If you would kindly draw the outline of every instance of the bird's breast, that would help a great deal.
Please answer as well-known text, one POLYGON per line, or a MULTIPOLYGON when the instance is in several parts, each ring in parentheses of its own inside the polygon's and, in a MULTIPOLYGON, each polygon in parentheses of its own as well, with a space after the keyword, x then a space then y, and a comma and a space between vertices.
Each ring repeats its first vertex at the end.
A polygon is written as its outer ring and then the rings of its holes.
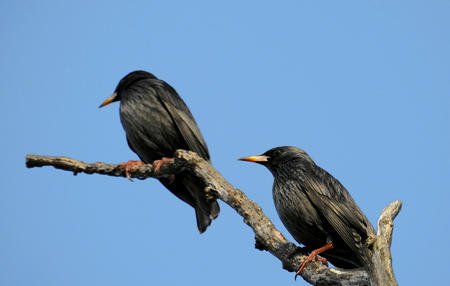
POLYGON ((275 207, 282 222, 286 228, 297 241, 307 246, 313 246, 317 243, 320 244, 322 240, 326 240, 326 235, 321 226, 321 218, 303 190, 296 180, 282 179, 274 180, 273 192, 273 196, 275 207))

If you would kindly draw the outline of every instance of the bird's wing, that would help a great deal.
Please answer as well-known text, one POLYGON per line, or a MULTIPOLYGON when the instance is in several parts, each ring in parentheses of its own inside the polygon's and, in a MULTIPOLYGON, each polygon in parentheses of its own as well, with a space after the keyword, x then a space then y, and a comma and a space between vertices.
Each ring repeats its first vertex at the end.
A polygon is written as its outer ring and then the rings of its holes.
POLYGON ((210 158, 207 146, 204 139, 194 118, 187 106, 174 89, 167 84, 163 82, 165 84, 160 88, 158 88, 157 94, 160 100, 172 118, 181 135, 186 142, 190 150, 195 152, 201 156, 201 157, 209 160, 210 158))
POLYGON ((325 218, 345 242, 354 252, 358 253, 359 251, 357 244, 373 230, 373 228, 370 223, 351 197, 345 188, 334 178, 324 170, 319 167, 315 172, 303 182, 305 186, 305 190, 312 203, 317 206, 319 211, 325 218))

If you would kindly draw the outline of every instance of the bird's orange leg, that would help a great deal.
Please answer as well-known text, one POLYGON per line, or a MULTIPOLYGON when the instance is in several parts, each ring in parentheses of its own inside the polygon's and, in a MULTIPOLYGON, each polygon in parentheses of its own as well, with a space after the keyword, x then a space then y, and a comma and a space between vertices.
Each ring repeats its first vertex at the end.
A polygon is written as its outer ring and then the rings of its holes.
POLYGON ((317 260, 328 266, 328 263, 326 259, 318 256, 321 253, 325 251, 333 248, 335 246, 331 243, 328 244, 315 250, 311 251, 310 255, 301 263, 300 267, 295 276, 295 280, 299 274, 300 275, 308 263, 313 262, 313 261, 317 260))
POLYGON ((174 162, 174 158, 169 158, 163 157, 163 158, 159 160, 155 160, 152 164, 154 168, 154 172, 157 173, 158 173, 162 165, 164 165, 166 163, 172 163, 174 162))
POLYGON ((145 163, 141 161, 130 160, 127 162, 118 164, 119 166, 120 167, 125 169, 125 174, 128 179, 132 181, 131 177, 130 172, 135 166, 145 165, 145 163))

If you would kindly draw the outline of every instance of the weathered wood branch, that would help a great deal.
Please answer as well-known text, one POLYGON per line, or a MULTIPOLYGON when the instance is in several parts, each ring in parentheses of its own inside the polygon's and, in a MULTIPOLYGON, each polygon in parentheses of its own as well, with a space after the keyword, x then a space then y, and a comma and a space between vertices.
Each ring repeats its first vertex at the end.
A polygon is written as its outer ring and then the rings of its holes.
POLYGON ((377 235, 369 239, 369 243, 371 246, 371 263, 369 270, 372 284, 376 285, 397 286, 398 284, 393 273, 392 260, 390 249, 392 238, 394 224, 393 221, 400 211, 402 206, 401 202, 398 200, 391 203, 391 204, 384 208, 379 218, 377 226, 377 235))
MULTIPOLYGON (((174 161, 163 165, 157 175, 151 164, 134 167, 129 173, 132 178, 144 179, 150 177, 156 178, 171 174, 177 174, 181 172, 188 172, 197 177, 204 186, 206 191, 229 205, 243 217, 245 223, 251 227, 255 234, 255 247, 261 250, 267 250, 281 261, 284 269, 293 272, 297 270, 301 262, 306 258, 305 254, 298 251, 298 247, 293 243, 288 241, 264 214, 261 208, 241 191, 235 188, 223 178, 221 174, 207 162, 194 153, 182 150, 175 152, 174 161)), ((369 271, 369 275, 364 269, 346 270, 335 268, 329 268, 315 261, 307 266, 301 275, 305 280, 314 285, 397 285, 395 284, 383 284, 384 282, 372 278, 373 271, 369 271)), ((26 164, 27 168, 50 166, 60 169, 74 172, 74 174, 81 173, 92 174, 96 173, 105 175, 126 177, 124 168, 115 164, 107 164, 99 162, 90 164, 65 157, 26 155, 26 164)), ((373 246, 375 266, 382 265, 389 268, 388 275, 392 274, 392 280, 396 283, 392 270, 390 250, 390 245, 392 238, 393 220, 400 210, 401 203, 396 201, 384 209, 380 217, 377 236, 371 238, 370 242, 373 246)))

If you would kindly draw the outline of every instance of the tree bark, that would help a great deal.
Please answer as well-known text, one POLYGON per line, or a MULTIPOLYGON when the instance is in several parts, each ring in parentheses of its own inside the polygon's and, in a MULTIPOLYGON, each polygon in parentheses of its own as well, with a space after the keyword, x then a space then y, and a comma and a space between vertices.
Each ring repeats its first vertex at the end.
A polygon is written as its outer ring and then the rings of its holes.
MULTIPOLYGON (((196 153, 182 150, 178 150, 175 154, 173 162, 164 164, 156 174, 151 164, 143 165, 134 167, 128 174, 133 178, 144 179, 150 177, 156 178, 171 174, 177 174, 186 171, 197 177, 204 187, 205 191, 229 205, 243 217, 245 223, 253 229, 255 236, 255 248, 262 250, 267 250, 281 261, 284 269, 293 272, 297 271, 302 261, 308 256, 304 253, 299 252, 297 246, 285 238, 281 232, 277 230, 270 220, 264 214, 261 208, 241 191, 235 188, 223 178, 221 174, 211 166, 211 164, 199 157, 196 153)), ((384 209, 378 222, 378 232, 376 236, 370 238, 368 242, 372 251, 372 262, 368 271, 361 269, 348 270, 336 268, 329 268, 317 262, 312 263, 307 266, 300 276, 312 285, 339 285, 343 286, 356 285, 397 285, 392 268, 392 261, 390 250, 393 228, 393 221, 401 208, 401 201, 395 201, 384 209)), ((26 166, 29 168, 47 166, 53 166, 58 169, 70 171, 74 173, 99 174, 126 177, 124 168, 116 164, 107 164, 99 162, 90 164, 65 157, 26 155, 26 166)))

